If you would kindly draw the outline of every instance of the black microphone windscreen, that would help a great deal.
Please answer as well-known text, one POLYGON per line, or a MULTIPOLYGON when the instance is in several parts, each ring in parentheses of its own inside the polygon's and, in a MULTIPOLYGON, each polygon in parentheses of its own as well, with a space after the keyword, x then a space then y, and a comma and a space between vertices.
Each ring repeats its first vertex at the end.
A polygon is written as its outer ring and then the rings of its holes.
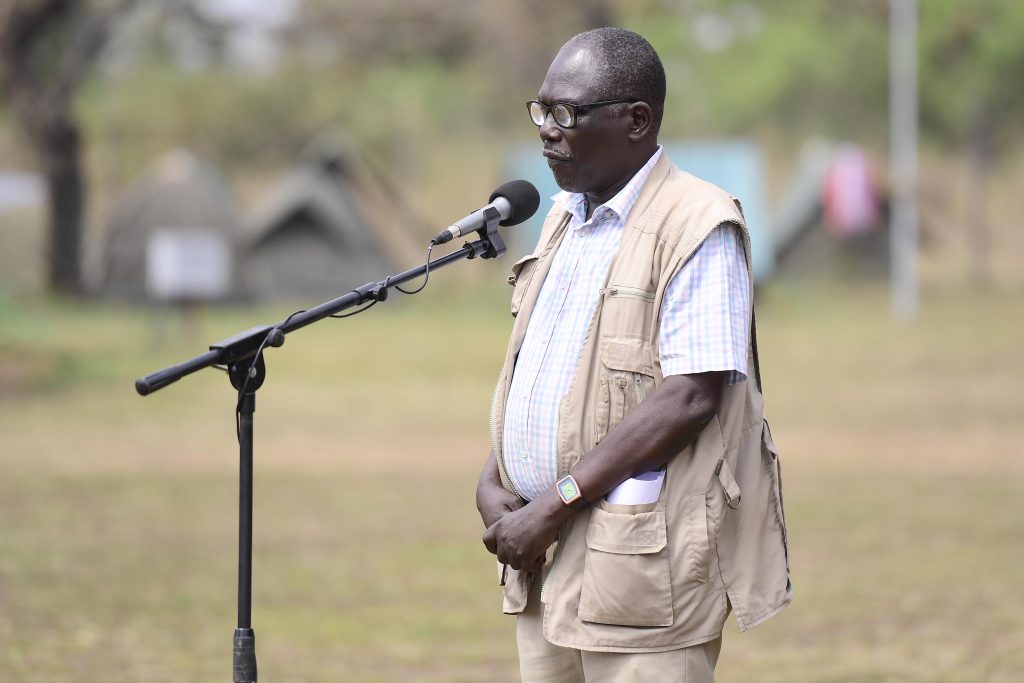
POLYGON ((540 197, 537 188, 527 180, 514 180, 506 183, 495 190, 490 197, 489 202, 498 197, 505 197, 511 205, 511 213, 508 218, 501 221, 499 225, 506 226, 516 225, 528 219, 536 213, 540 203, 540 197))

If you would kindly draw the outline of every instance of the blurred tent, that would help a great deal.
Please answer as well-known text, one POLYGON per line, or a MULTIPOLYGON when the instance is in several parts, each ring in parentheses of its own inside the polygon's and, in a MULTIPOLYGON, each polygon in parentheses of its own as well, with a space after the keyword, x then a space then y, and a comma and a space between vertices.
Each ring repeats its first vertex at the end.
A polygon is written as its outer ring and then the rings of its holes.
POLYGON ((335 134, 327 132, 312 143, 299 164, 281 182, 247 223, 243 262, 245 288, 249 294, 260 300, 297 297, 324 298, 339 295, 356 286, 384 277, 421 259, 421 246, 427 242, 422 221, 411 216, 411 211, 389 179, 335 134))
POLYGON ((238 217, 231 190, 221 174, 186 151, 173 151, 161 158, 144 178, 124 192, 115 203, 102 249, 100 291, 107 296, 134 301, 203 301, 240 298, 267 300, 289 297, 331 297, 420 261, 429 229, 413 213, 388 177, 340 142, 337 136, 326 134, 315 140, 296 167, 281 180, 247 221, 238 217))
POLYGON ((113 208, 102 252, 101 293, 107 296, 135 301, 152 300, 204 300, 228 298, 240 294, 233 268, 238 238, 239 222, 230 188, 218 171, 183 149, 165 154, 144 178, 121 195, 113 208))
POLYGON ((43 213, 46 208, 46 187, 40 175, 13 169, 0 169, 0 294, 37 291, 45 286, 46 267, 43 228, 43 213))

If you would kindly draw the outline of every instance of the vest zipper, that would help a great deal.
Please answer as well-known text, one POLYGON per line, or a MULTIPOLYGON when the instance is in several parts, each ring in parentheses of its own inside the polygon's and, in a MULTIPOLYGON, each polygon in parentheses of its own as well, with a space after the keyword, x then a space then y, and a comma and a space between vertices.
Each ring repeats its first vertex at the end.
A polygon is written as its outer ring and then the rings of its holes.
POLYGON ((495 428, 494 415, 498 394, 501 388, 503 378, 499 375, 492 397, 489 414, 489 430, 492 449, 494 453, 499 472, 499 476, 503 484, 507 486, 509 490, 521 498, 523 498, 512 482, 505 468, 502 455, 498 443, 498 439, 495 428))
MULTIPOLYGON (((551 564, 547 572, 542 575, 541 598, 543 602, 547 581, 560 555, 559 551, 561 547, 562 530, 560 528, 556 536, 556 549, 551 564)), ((561 420, 556 418, 555 445, 555 452, 556 464, 558 461, 558 455, 560 431, 561 420)), ((567 467, 566 473, 569 471, 567 467)))
POLYGON ((646 399, 646 390, 643 383, 642 375, 639 373, 634 373, 634 387, 638 406, 646 399))
POLYGON ((641 288, 616 286, 601 290, 601 294, 607 294, 610 296, 623 296, 639 298, 652 303, 655 299, 655 293, 641 288))
POLYGON ((561 554, 562 540, 562 530, 560 529, 556 537, 556 549, 550 566, 547 572, 543 575, 540 595, 543 603, 545 592, 548 580, 561 554))

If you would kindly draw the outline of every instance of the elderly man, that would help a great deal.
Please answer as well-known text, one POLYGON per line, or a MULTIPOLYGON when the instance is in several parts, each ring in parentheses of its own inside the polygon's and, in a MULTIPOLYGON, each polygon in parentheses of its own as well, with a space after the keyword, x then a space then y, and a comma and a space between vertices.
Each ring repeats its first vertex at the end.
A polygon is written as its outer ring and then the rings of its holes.
POLYGON ((560 48, 536 98, 527 105, 561 193, 555 197, 534 252, 513 265, 513 331, 491 410, 492 447, 477 488, 477 504, 486 529, 483 543, 499 559, 506 613, 518 614, 517 640, 523 681, 713 681, 724 622, 731 608, 742 631, 766 620, 790 602, 791 593, 777 458, 763 414, 753 330, 749 240, 739 205, 723 191, 674 167, 657 143, 666 89, 663 66, 651 45, 636 33, 607 27, 577 35, 560 48))

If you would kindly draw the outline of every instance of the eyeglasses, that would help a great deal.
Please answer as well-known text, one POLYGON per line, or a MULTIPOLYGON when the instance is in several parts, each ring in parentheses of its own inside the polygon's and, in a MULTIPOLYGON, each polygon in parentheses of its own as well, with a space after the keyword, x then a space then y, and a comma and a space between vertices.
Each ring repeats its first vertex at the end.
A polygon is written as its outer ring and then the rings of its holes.
POLYGON ((634 99, 617 99, 583 104, 558 103, 548 106, 538 100, 531 100, 526 103, 531 120, 539 127, 543 125, 549 111, 551 113, 556 124, 563 128, 572 128, 576 126, 579 112, 589 109, 619 103, 634 103, 638 101, 634 99))

